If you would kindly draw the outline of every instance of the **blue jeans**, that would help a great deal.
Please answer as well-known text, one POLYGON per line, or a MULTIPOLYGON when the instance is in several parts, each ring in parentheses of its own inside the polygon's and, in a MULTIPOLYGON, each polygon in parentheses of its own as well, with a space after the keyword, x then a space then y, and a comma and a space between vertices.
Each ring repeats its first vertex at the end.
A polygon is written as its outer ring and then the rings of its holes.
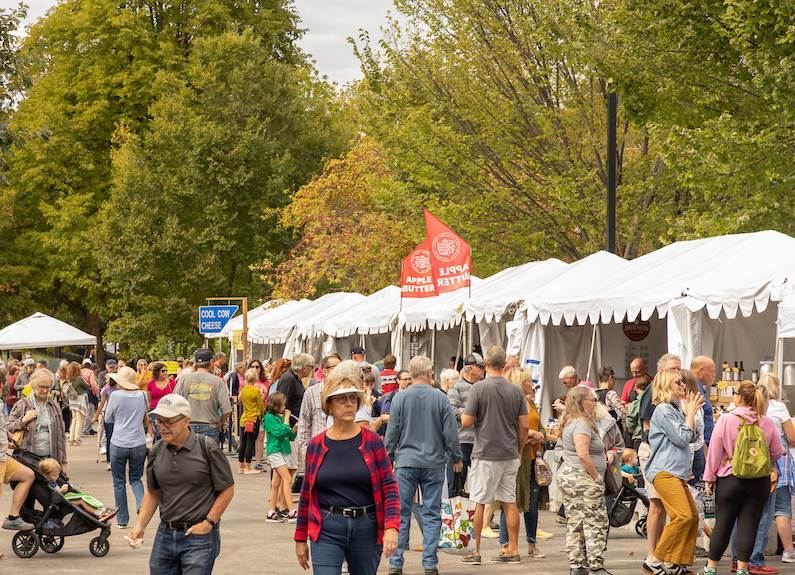
POLYGON ((703 447, 694 452, 694 456, 692 470, 694 477, 689 480, 688 484, 694 487, 699 482, 702 480, 706 462, 703 447))
POLYGON ((172 529, 165 523, 161 522, 157 530, 151 553, 149 565, 151 575, 211 575, 214 563, 220 551, 220 539, 219 526, 215 525, 207 534, 193 534, 186 536, 185 531, 172 529))
POLYGON ((144 495, 144 488, 141 478, 143 474, 146 460, 146 444, 131 448, 123 448, 115 446, 111 442, 110 447, 111 457, 110 461, 114 490, 115 504, 119 509, 116 518, 118 525, 127 525, 130 519, 127 502, 126 480, 127 472, 127 465, 129 462, 129 482, 132 488, 136 501, 136 510, 140 509, 144 495))
MULTIPOLYGON (((468 474, 468 471, 471 465, 471 455, 473 448, 473 443, 461 443, 460 446, 462 454, 462 460, 463 466, 461 474, 462 474, 462 485, 465 485, 468 474)), ((448 497, 452 497, 450 491, 452 490, 455 473, 453 469, 453 462, 451 457, 448 457, 447 468, 448 497)))
MULTIPOLYGON (((776 498, 775 493, 770 497, 764 507, 762 515, 760 519, 757 533, 749 565, 756 567, 766 566, 764 550, 769 540, 770 533, 774 519, 774 510, 776 498)), ((736 544, 737 534, 737 524, 735 520, 734 530, 732 534, 732 557, 735 562, 737 559, 737 548, 736 544)))
MULTIPOLYGON (((528 545, 535 545, 537 540, 538 510, 538 503, 540 487, 536 481, 535 470, 535 462, 533 461, 532 465, 530 485, 530 498, 528 511, 523 514, 526 531, 526 539, 528 545)), ((499 542, 500 546, 504 546, 508 545, 509 539, 507 528, 507 524, 504 512, 500 514, 499 525, 499 542)))
POLYGON ((422 565, 424 569, 434 569, 438 563, 437 550, 441 529, 441 499, 445 476, 445 469, 435 469, 402 467, 395 470, 400 496, 400 530, 398 536, 397 550, 389 559, 390 568, 402 568, 404 561, 403 556, 409 537, 411 514, 413 499, 419 486, 422 495, 423 539, 423 548, 422 565))
POLYGON ((213 439, 220 445, 220 434, 217 425, 193 424, 192 423, 188 426, 198 435, 205 435, 213 439))
POLYGON ((349 575, 375 575, 379 565, 383 546, 378 544, 378 521, 374 512, 361 517, 349 518, 326 511, 321 511, 322 515, 321 530, 316 541, 310 540, 312 567, 314 575, 340 575, 343 561, 347 560, 349 575))
POLYGON ((149 415, 152 423, 152 425, 154 432, 154 437, 155 441, 159 440, 162 438, 161 437, 157 423, 157 415, 153 413, 150 411, 149 415))
POLYGON ((103 423, 105 432, 106 442, 106 459, 107 463, 110 463, 110 448, 114 425, 113 423, 103 423))

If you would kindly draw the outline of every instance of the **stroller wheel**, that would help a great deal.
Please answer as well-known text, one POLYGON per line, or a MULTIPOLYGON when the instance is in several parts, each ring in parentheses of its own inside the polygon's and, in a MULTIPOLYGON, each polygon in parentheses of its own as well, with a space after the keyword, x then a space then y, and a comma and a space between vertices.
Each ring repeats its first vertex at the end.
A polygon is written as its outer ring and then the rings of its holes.
POLYGON ((637 521, 635 528, 636 533, 640 536, 645 538, 647 536, 646 521, 646 516, 637 521))
POLYGON ((47 553, 55 553, 62 549, 64 544, 65 538, 61 536, 46 535, 42 535, 39 537, 41 549, 47 553))
POLYGON ((35 555, 39 547, 39 543, 34 531, 20 531, 12 538, 12 547, 16 555, 21 558, 29 558, 35 555))
POLYGON ((89 546, 90 552, 95 556, 100 557, 104 556, 108 553, 110 548, 110 544, 107 539, 102 542, 100 537, 95 537, 97 538, 92 539, 89 546))

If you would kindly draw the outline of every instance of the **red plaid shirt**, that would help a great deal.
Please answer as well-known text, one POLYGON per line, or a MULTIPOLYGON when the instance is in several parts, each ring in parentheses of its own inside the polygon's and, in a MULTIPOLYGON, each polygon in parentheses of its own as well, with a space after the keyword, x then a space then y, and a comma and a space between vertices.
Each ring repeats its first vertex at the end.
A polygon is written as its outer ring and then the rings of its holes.
MULTIPOLYGON (((369 470, 372 483, 379 533, 377 544, 381 544, 384 530, 390 528, 400 530, 400 508, 398 488, 387 453, 380 436, 368 429, 362 428, 361 432, 362 440, 359 450, 369 470)), ((328 450, 325 444, 326 431, 310 440, 306 451, 305 472, 298 510, 298 516, 294 541, 306 541, 308 536, 316 542, 321 529, 322 517, 315 483, 317 472, 328 450)))

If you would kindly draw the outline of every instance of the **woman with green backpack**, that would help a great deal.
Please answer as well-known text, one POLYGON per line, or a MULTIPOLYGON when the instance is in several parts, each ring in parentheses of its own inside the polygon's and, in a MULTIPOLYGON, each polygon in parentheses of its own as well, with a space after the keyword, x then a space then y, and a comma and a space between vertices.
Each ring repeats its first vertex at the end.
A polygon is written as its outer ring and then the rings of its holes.
POLYGON ((782 442, 773 421, 765 415, 767 406, 762 390, 750 381, 742 381, 735 387, 734 402, 736 409, 720 417, 715 425, 710 443, 704 475, 708 493, 714 490, 716 499, 716 524, 710 540, 708 564, 697 571, 699 575, 716 575, 719 562, 728 545, 735 522, 737 522, 737 575, 748 575, 748 566, 763 509, 778 478, 772 477, 773 469, 772 462, 778 460, 783 454, 782 442))

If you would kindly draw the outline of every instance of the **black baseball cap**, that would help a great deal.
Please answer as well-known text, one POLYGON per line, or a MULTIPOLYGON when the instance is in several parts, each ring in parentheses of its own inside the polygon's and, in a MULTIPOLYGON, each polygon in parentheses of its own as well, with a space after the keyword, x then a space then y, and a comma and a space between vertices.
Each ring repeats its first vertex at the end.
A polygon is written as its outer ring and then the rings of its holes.
POLYGON ((196 351, 194 355, 195 361, 200 363, 205 362, 212 361, 214 356, 213 350, 204 348, 206 349, 201 349, 196 351))
POLYGON ((354 354, 365 354, 365 351, 363 347, 360 346, 356 346, 351 349, 351 353, 354 354))

